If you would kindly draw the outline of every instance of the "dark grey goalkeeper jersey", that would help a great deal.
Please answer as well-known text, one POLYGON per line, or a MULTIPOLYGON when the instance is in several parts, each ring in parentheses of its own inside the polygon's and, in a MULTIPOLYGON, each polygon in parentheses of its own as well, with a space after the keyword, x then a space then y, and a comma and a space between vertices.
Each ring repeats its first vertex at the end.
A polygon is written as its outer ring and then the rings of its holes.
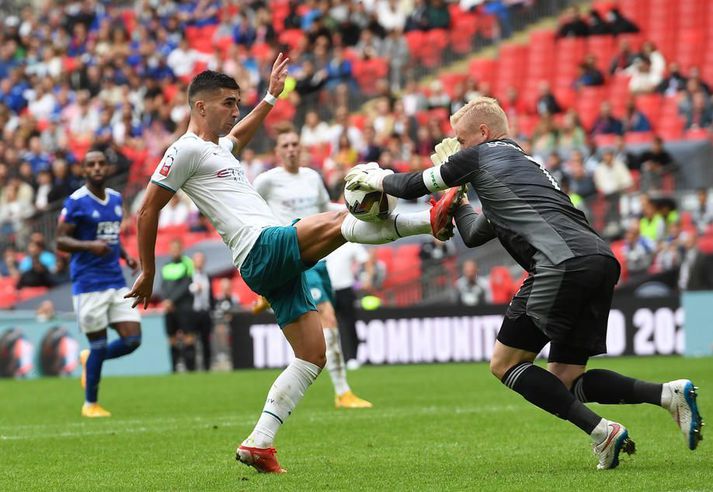
POLYGON ((467 245, 473 247, 497 237, 505 248, 524 269, 532 271, 537 264, 555 265, 571 258, 592 255, 614 256, 609 247, 590 226, 583 213, 574 207, 568 196, 561 191, 555 179, 512 140, 496 140, 465 149, 452 156, 443 166, 420 173, 395 174, 385 177, 383 184, 385 193, 404 198, 415 198, 433 191, 470 183, 477 193, 482 203, 483 215, 478 215, 469 207, 461 207, 456 217, 459 230, 467 245))

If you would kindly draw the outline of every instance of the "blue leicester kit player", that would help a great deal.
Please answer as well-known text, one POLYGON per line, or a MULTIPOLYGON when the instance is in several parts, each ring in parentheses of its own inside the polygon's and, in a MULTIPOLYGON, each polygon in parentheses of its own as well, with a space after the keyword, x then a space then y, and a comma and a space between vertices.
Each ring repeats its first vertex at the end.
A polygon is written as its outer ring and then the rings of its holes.
POLYGON ((82 372, 81 384, 85 389, 85 401, 80 414, 85 417, 108 417, 112 415, 98 404, 98 391, 103 361, 130 354, 141 344, 140 314, 131 307, 131 302, 123 297, 128 289, 118 260, 123 257, 130 268, 135 269, 138 263, 126 253, 120 244, 119 233, 123 213, 121 194, 105 186, 108 170, 106 157, 100 151, 89 151, 83 163, 85 184, 66 199, 59 221, 57 232, 57 249, 71 254, 70 269, 72 284, 73 303, 79 327, 89 340, 90 349, 81 352, 82 372), (107 340, 107 326, 116 330, 121 337, 109 344, 107 340))

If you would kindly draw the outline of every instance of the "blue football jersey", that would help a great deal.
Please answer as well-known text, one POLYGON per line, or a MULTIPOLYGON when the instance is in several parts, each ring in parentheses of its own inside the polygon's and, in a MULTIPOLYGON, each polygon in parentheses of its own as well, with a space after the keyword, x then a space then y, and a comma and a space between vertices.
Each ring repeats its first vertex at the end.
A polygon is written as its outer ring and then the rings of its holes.
POLYGON ((73 237, 81 241, 103 240, 110 246, 111 252, 101 257, 85 251, 72 253, 70 260, 70 274, 72 282, 72 291, 73 295, 125 287, 126 283, 119 263, 120 255, 120 247, 119 234, 123 211, 121 195, 114 190, 106 188, 106 197, 103 202, 83 186, 66 199, 60 217, 61 221, 75 225, 73 237))

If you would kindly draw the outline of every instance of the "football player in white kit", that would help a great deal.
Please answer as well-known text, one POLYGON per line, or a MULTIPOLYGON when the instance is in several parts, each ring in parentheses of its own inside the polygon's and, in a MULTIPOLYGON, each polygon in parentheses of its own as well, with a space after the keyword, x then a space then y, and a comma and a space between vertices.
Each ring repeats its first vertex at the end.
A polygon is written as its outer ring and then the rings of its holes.
POLYGON ((289 61, 280 54, 273 65, 267 96, 239 123, 240 88, 232 77, 213 71, 200 72, 188 87, 190 118, 187 132, 169 147, 153 175, 137 218, 141 272, 127 296, 134 299, 134 306, 141 304, 147 307, 152 295, 155 272, 155 244, 160 211, 179 188, 189 196, 204 215, 209 218, 232 253, 234 263, 249 287, 269 301, 285 336, 296 357, 277 378, 270 389, 263 410, 253 431, 237 449, 236 459, 262 472, 279 473, 284 471, 278 463, 273 443, 275 435, 325 365, 325 340, 318 312, 307 289, 304 272, 347 241, 375 244, 383 244, 408 235, 431 234, 444 238, 452 235, 453 217, 461 196, 454 188, 429 210, 419 213, 394 215, 378 223, 369 223, 358 220, 345 211, 324 213, 304 218, 291 226, 283 226, 263 199, 247 180, 244 170, 236 157, 253 136, 283 90, 289 61))
MULTIPOLYGON (((273 212, 283 225, 290 225, 300 218, 331 210, 343 210, 345 206, 330 203, 328 192, 320 174, 312 168, 300 166, 300 155, 301 151, 299 134, 291 125, 278 130, 275 151, 280 165, 257 176, 253 182, 253 186, 269 205, 273 212)), ((324 258, 312 268, 306 271, 307 287, 318 310, 325 337, 326 347, 326 368, 331 378, 335 392, 335 407, 340 408, 372 408, 371 403, 354 395, 347 381, 346 370, 333 303, 333 294, 324 258)))

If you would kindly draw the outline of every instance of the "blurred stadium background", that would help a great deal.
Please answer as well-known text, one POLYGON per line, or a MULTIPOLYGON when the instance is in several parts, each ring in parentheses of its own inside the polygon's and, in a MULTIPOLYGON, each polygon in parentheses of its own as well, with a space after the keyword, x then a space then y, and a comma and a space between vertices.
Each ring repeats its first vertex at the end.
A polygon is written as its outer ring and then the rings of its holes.
MULTIPOLYGON (((709 302, 713 299, 713 98, 713 9, 709 0, 626 0, 583 2, 563 0, 230 0, 38 1, 0 3, 0 130, 0 373, 8 377, 77 373, 76 354, 82 341, 72 319, 67 258, 54 250, 54 230, 63 199, 82 184, 80 162, 90 147, 104 150, 113 166, 110 186, 122 192, 128 212, 123 227, 123 245, 136 256, 135 213, 149 177, 168 144, 185 130, 188 116, 185 91, 192 76, 208 67, 234 75, 242 90, 241 114, 246 114, 264 94, 272 61, 281 50, 292 59, 287 88, 241 160, 251 178, 275 165, 272 149, 275 126, 290 120, 301 132, 304 165, 320 170, 334 200, 339 201, 345 172, 356 163, 373 160, 400 172, 426 168, 433 145, 451 132, 448 116, 477 94, 496 96, 510 117, 512 136, 555 175, 615 251, 624 269, 610 320, 610 354, 712 354, 709 302)), ((358 311, 357 342, 348 355, 364 364, 487 360, 505 306, 525 275, 496 242, 468 251, 458 237, 446 244, 417 240, 369 249, 369 260, 354 266, 357 296, 369 298, 358 311)), ((205 251, 215 296, 234 296, 235 307, 217 311, 213 368, 281 367, 291 355, 269 315, 253 316, 247 312, 255 297, 238 276, 217 234, 186 198, 179 195, 162 214, 156 253, 165 261, 171 240, 180 237, 187 252, 205 251)), ((170 372, 158 294, 144 322, 145 343, 137 354, 108 368, 116 374, 170 372)), ((425 202, 400 202, 401 209, 425 208, 425 202)))

